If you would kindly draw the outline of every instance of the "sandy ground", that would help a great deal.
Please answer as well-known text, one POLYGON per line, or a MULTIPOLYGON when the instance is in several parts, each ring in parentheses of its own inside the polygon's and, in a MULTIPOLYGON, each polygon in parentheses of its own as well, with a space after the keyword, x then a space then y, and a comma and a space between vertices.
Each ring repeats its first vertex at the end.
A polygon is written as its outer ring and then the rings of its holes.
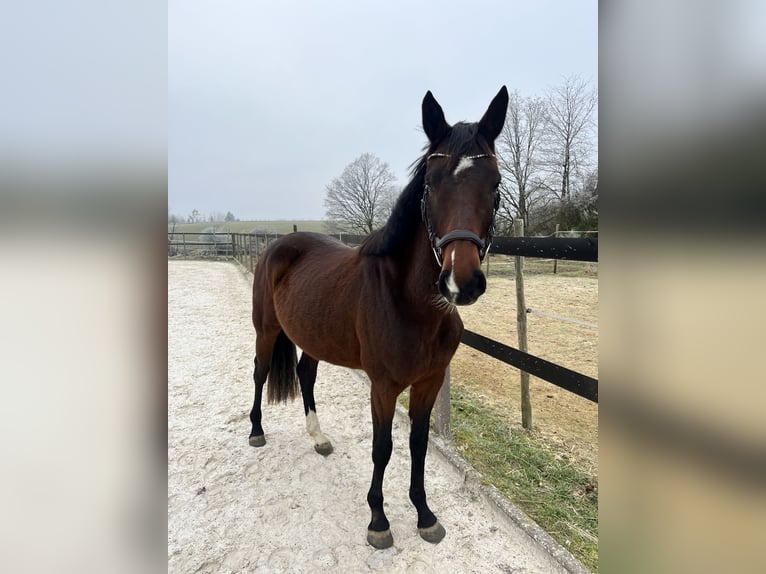
POLYGON ((321 362, 315 391, 322 429, 334 443, 335 452, 326 459, 315 453, 305 426, 301 401, 286 405, 264 405, 264 427, 268 444, 262 449, 251 448, 247 442, 253 388, 251 375, 254 335, 250 321, 250 286, 248 277, 234 264, 218 262, 168 261, 168 441, 168 571, 181 573, 276 572, 452 572, 549 573, 566 571, 523 530, 465 484, 463 475, 431 447, 426 464, 426 486, 430 505, 448 532, 444 540, 436 546, 424 541, 417 535, 415 511, 408 498, 410 463, 407 445, 408 421, 398 417, 394 426, 394 450, 384 483, 385 505, 395 542, 392 548, 378 551, 366 544, 366 528, 369 518, 366 494, 371 476, 371 429, 368 388, 347 370, 321 362))

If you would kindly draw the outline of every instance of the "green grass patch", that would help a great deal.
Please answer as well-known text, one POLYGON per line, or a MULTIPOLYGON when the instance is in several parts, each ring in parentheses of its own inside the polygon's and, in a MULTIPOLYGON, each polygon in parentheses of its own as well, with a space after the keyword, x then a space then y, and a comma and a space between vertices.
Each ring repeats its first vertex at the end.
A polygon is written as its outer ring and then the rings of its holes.
POLYGON ((598 572, 598 489, 594 478, 583 473, 566 461, 559 460, 539 442, 522 429, 512 427, 489 409, 481 405, 479 400, 453 388, 451 404, 451 424, 456 446, 462 457, 482 474, 486 482, 493 485, 592 571, 598 572))

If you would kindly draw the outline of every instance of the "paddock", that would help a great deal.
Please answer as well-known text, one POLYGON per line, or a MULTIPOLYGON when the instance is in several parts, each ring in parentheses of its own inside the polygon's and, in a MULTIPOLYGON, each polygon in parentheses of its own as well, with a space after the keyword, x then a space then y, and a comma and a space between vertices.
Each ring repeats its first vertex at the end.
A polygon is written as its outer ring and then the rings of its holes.
POLYGON ((421 539, 416 529, 414 509, 407 496, 410 468, 408 442, 409 420, 397 415, 393 429, 394 451, 385 477, 386 510, 396 542, 394 547, 377 551, 365 542, 368 509, 364 503, 372 468, 369 390, 357 373, 321 362, 316 387, 317 408, 323 431, 331 438, 336 451, 326 458, 316 454, 307 431, 300 401, 287 405, 263 405, 267 446, 256 450, 248 445, 249 415, 253 392, 252 373, 254 334, 250 319, 250 277, 231 262, 168 260, 168 572, 299 572, 332 571, 549 573, 586 570, 559 546, 540 534, 519 512, 513 520, 487 497, 484 490, 432 446, 428 451, 425 480, 431 504, 448 533, 436 546, 421 539))

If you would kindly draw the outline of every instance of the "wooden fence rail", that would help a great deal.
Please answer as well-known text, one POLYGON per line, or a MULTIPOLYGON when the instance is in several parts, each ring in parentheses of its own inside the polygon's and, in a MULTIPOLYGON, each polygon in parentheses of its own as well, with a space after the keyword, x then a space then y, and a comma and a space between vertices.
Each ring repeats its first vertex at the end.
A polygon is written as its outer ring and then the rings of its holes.
POLYGON ((547 381, 568 391, 594 402, 598 403, 598 381, 590 377, 509 346, 471 331, 465 329, 461 342, 507 364, 514 366, 534 376, 547 381))

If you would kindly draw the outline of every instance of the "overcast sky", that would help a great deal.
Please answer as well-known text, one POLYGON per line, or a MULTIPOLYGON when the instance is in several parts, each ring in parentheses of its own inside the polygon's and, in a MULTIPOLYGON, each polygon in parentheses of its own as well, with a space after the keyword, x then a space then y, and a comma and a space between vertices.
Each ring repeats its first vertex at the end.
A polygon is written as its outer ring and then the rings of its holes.
POLYGON ((477 121, 502 84, 524 96, 540 95, 570 74, 598 83, 598 18, 596 1, 386 1, 232 1, 170 0, 168 16, 168 95, 169 211, 185 217, 195 208, 203 214, 231 211, 240 219, 323 219, 325 186, 360 154, 370 152, 389 164, 401 187, 408 182, 408 167, 419 155, 426 138, 421 130, 420 102, 428 89, 442 105, 448 122, 477 121))

